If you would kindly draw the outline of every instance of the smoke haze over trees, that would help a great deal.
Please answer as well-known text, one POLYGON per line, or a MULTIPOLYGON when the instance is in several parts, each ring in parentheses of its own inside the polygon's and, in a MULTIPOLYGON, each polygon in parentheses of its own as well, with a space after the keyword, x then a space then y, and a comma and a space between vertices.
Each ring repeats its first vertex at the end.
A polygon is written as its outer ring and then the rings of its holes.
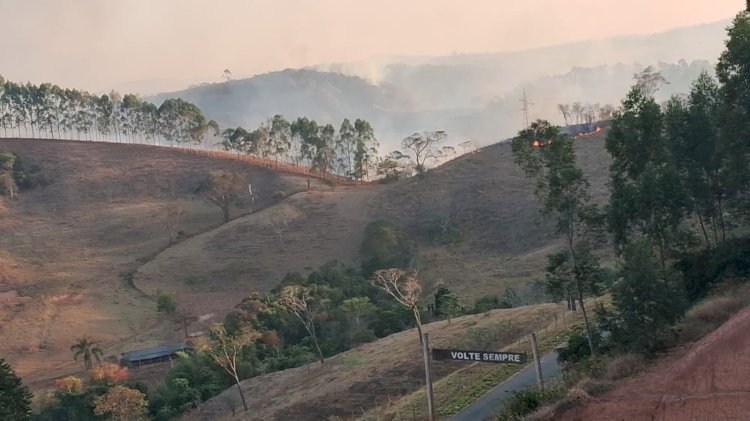
POLYGON ((519 99, 524 88, 531 102, 530 119, 546 118, 560 124, 565 123, 557 108, 557 104, 581 102, 616 104, 632 84, 632 76, 648 66, 654 66, 670 83, 659 92, 658 101, 666 100, 673 94, 686 93, 701 71, 711 71, 720 53, 727 20, 646 36, 620 37, 597 41, 588 41, 507 53, 463 54, 440 57, 403 57, 374 62, 323 65, 305 69, 292 69, 260 75, 250 78, 196 86, 180 91, 156 95, 149 99, 159 103, 173 95, 196 104, 210 117, 224 126, 254 127, 276 114, 291 116, 306 116, 319 122, 337 125, 346 117, 356 115, 367 119, 379 135, 384 152, 397 148, 400 140, 412 133, 427 130, 444 130, 448 135, 448 145, 470 140, 486 145, 511 136, 521 128, 523 120, 519 99))

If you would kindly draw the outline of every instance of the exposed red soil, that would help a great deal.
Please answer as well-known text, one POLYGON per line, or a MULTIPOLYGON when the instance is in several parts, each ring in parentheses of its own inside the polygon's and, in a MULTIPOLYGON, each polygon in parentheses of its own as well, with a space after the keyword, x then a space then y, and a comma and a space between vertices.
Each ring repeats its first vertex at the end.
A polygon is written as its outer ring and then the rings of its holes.
POLYGON ((671 359, 654 367, 643 374, 624 382, 612 390, 586 404, 573 408, 562 415, 561 420, 649 420, 672 421, 695 420, 750 420, 750 306, 736 314, 722 326, 693 345, 686 354, 671 359))

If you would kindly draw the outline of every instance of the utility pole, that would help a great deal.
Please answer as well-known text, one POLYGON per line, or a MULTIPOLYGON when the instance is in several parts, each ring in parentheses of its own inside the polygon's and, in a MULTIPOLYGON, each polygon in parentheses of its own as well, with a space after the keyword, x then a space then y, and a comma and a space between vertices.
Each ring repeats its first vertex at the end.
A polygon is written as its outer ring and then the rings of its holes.
POLYGON ((431 372, 429 350, 428 333, 423 333, 422 347, 424 360, 426 383, 426 390, 428 409, 428 417, 429 421, 435 421, 435 415, 433 395, 433 389, 432 385, 431 372))
POLYGON ((537 345, 537 341, 536 334, 532 331, 530 335, 531 337, 532 350, 535 363, 536 373, 538 386, 540 390, 544 390, 543 376, 542 371, 540 358, 537 345))
POLYGON ((528 102, 528 100, 526 94, 525 89, 523 89, 523 94, 521 99, 519 100, 522 104, 521 112, 522 110, 524 114, 524 127, 527 128, 529 127, 529 107, 530 105, 534 105, 534 103, 528 102))

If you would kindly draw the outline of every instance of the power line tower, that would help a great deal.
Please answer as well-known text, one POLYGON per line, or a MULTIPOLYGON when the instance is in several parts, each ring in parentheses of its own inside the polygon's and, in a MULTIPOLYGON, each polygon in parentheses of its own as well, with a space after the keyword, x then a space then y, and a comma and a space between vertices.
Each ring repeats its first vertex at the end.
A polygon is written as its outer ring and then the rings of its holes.
POLYGON ((526 94, 525 89, 523 89, 523 94, 521 99, 519 100, 522 104, 521 112, 522 111, 523 111, 524 121, 524 127, 527 128, 529 127, 529 107, 535 103, 533 103, 528 101, 526 94))

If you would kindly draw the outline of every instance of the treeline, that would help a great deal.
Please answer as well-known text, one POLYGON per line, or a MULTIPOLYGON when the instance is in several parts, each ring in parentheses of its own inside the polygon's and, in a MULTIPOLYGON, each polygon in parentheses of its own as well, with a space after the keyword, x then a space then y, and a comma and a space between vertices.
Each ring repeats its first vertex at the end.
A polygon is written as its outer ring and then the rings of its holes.
POLYGON ((49 83, 34 85, 30 83, 20 84, 4 80, 0 75, 0 126, 5 137, 13 136, 38 138, 94 140, 110 140, 139 143, 199 144, 212 136, 218 135, 219 129, 217 122, 207 120, 197 106, 181 99, 167 99, 159 107, 132 94, 121 95, 114 91, 107 95, 98 96, 84 91, 63 88, 49 83))
POLYGON ((610 200, 603 208, 592 203, 588 191, 589 184, 575 160, 575 141, 545 121, 536 122, 513 139, 514 160, 535 183, 543 213, 553 219, 566 247, 548 257, 546 285, 549 294, 581 306, 585 322, 584 336, 571 340, 572 355, 593 355, 604 352, 634 352, 648 354, 673 344, 677 333, 674 328, 691 304, 704 297, 724 276, 741 277, 750 273, 750 255, 747 250, 747 233, 750 205, 750 84, 750 13, 742 12, 728 30, 729 40, 716 68, 717 80, 704 71, 694 82, 688 95, 673 97, 664 104, 656 103, 655 93, 668 81, 650 66, 635 76, 635 83, 612 117, 605 147, 612 158, 609 174, 610 200), (598 250, 609 241, 620 261, 614 281, 599 267, 598 250), (612 292, 613 308, 596 308, 596 319, 587 315, 584 297, 612 292))
POLYGON ((603 105, 596 103, 596 104, 576 102, 572 104, 557 104, 558 110, 562 115, 566 125, 581 124, 592 124, 598 121, 605 121, 611 119, 616 108, 610 104, 603 105))
POLYGON ((222 130, 215 121, 207 119, 196 105, 181 99, 170 98, 157 106, 132 94, 121 95, 115 91, 99 96, 84 91, 63 88, 47 83, 36 85, 30 83, 20 84, 4 80, 0 75, 0 128, 4 137, 20 137, 85 140, 106 140, 122 142, 167 145, 201 145, 208 148, 219 147, 239 153, 312 167, 325 175, 331 172, 361 181, 374 171, 377 160, 378 143, 372 125, 364 119, 349 120, 345 119, 337 129, 331 124, 320 124, 304 117, 290 122, 278 114, 251 131, 241 127, 222 130))
POLYGON ((596 394, 606 389, 606 382, 638 373, 643 360, 668 347, 696 340, 723 324, 735 312, 750 304, 750 296, 742 292, 750 272, 750 237, 748 233, 750 207, 750 69, 750 9, 739 14, 728 31, 729 39, 716 67, 717 81, 704 71, 693 84, 688 95, 674 97, 659 105, 653 96, 666 81, 662 74, 650 67, 635 76, 636 81, 618 109, 614 111, 605 145, 612 158, 609 174, 610 201, 602 207, 590 202, 589 184, 575 160, 575 141, 545 121, 537 121, 513 139, 514 160, 536 184, 536 194, 542 204, 542 212, 553 219, 566 247, 548 256, 545 286, 549 294, 581 306, 585 328, 571 334, 567 346, 558 357, 567 364, 565 380, 550 392, 529 391, 513 396, 501 419, 520 419, 546 404, 557 417, 553 403, 561 399, 559 409, 564 412, 567 388, 578 387, 579 393, 596 394), (613 247, 619 263, 613 280, 599 265, 599 251, 608 241, 613 247), (594 317, 587 315, 585 297, 611 292, 612 306, 596 305, 594 317), (707 298, 718 283, 733 280, 722 289, 741 293, 707 298), (694 311, 687 311, 700 300, 694 311))
POLYGON ((319 124, 314 120, 302 117, 290 122, 281 115, 277 115, 262 124, 252 131, 241 127, 227 129, 221 132, 220 146, 224 149, 271 159, 288 161, 298 165, 306 164, 321 172, 324 177, 330 172, 358 180, 366 179, 373 171, 377 162, 378 144, 373 128, 370 123, 362 119, 356 119, 353 124, 349 119, 344 119, 337 131, 332 124, 319 124))

